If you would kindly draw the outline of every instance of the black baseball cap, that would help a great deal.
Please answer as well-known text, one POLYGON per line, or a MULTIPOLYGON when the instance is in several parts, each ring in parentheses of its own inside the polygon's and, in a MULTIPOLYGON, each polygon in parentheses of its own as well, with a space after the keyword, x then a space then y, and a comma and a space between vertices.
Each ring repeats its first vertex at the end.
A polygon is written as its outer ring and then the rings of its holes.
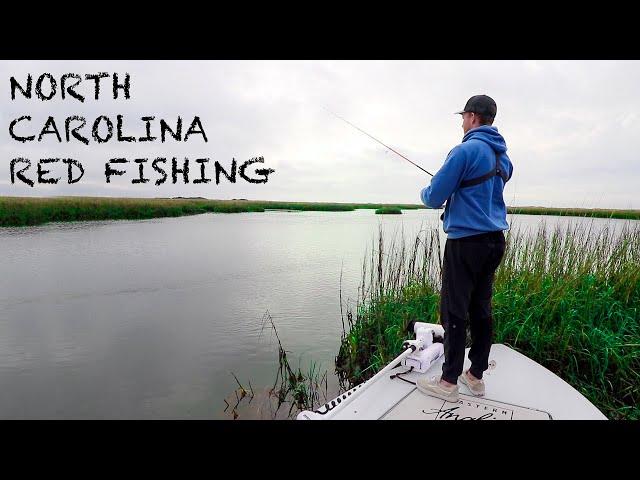
POLYGON ((470 98, 467 102, 463 110, 459 112, 454 112, 457 114, 462 114, 466 112, 470 112, 477 113, 484 116, 492 118, 496 116, 497 112, 497 106, 494 100, 490 97, 486 95, 475 95, 470 98))

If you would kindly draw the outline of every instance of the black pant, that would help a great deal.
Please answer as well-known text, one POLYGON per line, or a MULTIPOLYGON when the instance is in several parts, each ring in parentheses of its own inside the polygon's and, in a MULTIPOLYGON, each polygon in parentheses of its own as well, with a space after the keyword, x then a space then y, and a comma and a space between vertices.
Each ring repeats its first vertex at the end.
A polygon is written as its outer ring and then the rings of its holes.
POLYGON ((442 275, 441 304, 440 308, 441 322, 445 331, 444 344, 445 359, 442 378, 455 385, 463 370, 466 339, 466 318, 469 313, 472 345, 469 354, 472 365, 470 371, 473 376, 480 379, 487 368, 493 333, 493 324, 491 303, 494 275, 503 257, 505 250, 505 237, 501 230, 457 239, 446 239, 442 275))

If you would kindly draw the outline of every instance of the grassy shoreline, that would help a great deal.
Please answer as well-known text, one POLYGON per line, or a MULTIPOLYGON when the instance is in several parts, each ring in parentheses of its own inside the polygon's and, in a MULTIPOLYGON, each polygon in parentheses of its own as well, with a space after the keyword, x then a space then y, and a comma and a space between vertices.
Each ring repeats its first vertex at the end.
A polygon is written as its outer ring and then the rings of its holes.
MULTIPOLYGON (((610 419, 640 420, 640 224, 608 224, 594 232, 591 225, 580 221, 550 228, 543 222, 536 232, 508 231, 506 255, 496 273, 493 299, 494 343, 502 343, 520 352, 553 372, 581 393, 610 419)), ((343 315, 342 291, 340 297, 343 331, 335 361, 335 371, 339 384, 339 392, 326 392, 326 376, 313 365, 306 371, 291 367, 280 343, 280 371, 287 371, 289 375, 280 375, 270 394, 275 406, 289 405, 289 418, 293 412, 316 409, 328 400, 370 378, 400 353, 410 322, 416 320, 439 324, 440 283, 442 257, 438 228, 424 229, 412 242, 405 242, 403 235, 385 238, 380 230, 377 242, 365 257, 355 306, 348 305, 343 315)))
POLYGON ((606 218, 623 219, 640 220, 640 210, 608 209, 592 209, 570 208, 533 207, 532 207, 508 207, 508 214, 515 214, 538 215, 563 216, 583 217, 596 218, 606 218))
POLYGON ((206 213, 228 213, 261 212, 268 210, 323 211, 352 211, 358 209, 378 209, 384 207, 392 207, 404 209, 413 209, 426 208, 420 205, 402 204, 341 203, 297 202, 239 200, 214 200, 199 198, 124 198, 102 197, 0 197, 0 226, 27 226, 55 222, 101 220, 144 219, 164 217, 173 217, 206 213))
MULTIPOLYGON (((297 202, 250 200, 215 200, 200 198, 127 198, 101 197, 6 197, 0 197, 0 227, 32 226, 53 222, 104 220, 131 220, 181 216, 208 213, 225 213, 264 212, 268 210, 307 211, 353 211, 357 209, 373 209, 383 213, 401 213, 401 210, 426 209, 424 205, 414 204, 346 203, 297 202)), ((508 213, 513 214, 573 216, 630 219, 640 220, 640 210, 621 210, 530 207, 508 207, 508 213)))
POLYGON ((375 210, 376 215, 377 214, 402 214, 402 210, 400 208, 394 207, 383 207, 375 210))
MULTIPOLYGON (((640 419, 640 225, 626 225, 618 236, 608 226, 594 234, 588 225, 578 224, 548 230, 544 225, 531 237, 510 231, 507 237, 507 252, 496 274, 493 299, 494 343, 506 344, 549 369, 575 388, 611 419, 640 419)), ((387 248, 381 234, 378 244, 364 266, 357 308, 347 311, 347 323, 336 360, 336 371, 344 391, 371 377, 400 352, 402 343, 407 337, 407 326, 411 320, 439 323, 439 289, 440 265, 439 234, 432 229, 415 241, 413 249, 405 249, 403 240, 387 248)))

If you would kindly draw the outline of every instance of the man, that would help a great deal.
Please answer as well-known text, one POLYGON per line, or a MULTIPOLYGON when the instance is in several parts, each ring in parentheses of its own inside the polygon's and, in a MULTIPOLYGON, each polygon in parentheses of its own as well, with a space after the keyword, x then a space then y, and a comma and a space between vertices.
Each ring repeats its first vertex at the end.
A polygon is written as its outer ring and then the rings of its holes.
POLYGON ((418 379, 417 386, 423 393, 453 402, 458 402, 458 379, 467 386, 474 395, 481 396, 486 392, 482 374, 487 368, 493 333, 491 303, 494 274, 502 259, 505 249, 504 230, 508 229, 503 192, 505 184, 512 176, 513 166, 506 153, 506 143, 496 127, 492 126, 497 110, 496 101, 485 95, 476 95, 469 99, 463 111, 457 113, 462 115, 464 136, 462 142, 451 150, 443 166, 433 178, 430 185, 421 191, 421 201, 430 208, 439 208, 446 202, 443 218, 443 227, 447 237, 443 262, 440 316, 445 331, 444 348, 445 359, 441 377, 418 379), (466 338, 466 318, 469 313, 472 344, 469 353, 471 368, 463 373, 466 338))

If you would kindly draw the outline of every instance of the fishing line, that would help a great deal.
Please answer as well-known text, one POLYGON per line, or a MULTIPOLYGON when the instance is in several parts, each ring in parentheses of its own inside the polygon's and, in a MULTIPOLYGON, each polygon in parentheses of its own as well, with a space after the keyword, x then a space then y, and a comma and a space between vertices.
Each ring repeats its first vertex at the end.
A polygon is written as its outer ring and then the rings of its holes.
POLYGON ((366 135, 378 143, 382 145, 391 151, 409 162, 415 166, 429 175, 433 177, 433 174, 429 172, 406 157, 392 148, 385 144, 381 141, 368 133, 347 120, 325 107, 322 107, 326 110, 333 115, 351 126, 355 128, 362 133, 366 135))

